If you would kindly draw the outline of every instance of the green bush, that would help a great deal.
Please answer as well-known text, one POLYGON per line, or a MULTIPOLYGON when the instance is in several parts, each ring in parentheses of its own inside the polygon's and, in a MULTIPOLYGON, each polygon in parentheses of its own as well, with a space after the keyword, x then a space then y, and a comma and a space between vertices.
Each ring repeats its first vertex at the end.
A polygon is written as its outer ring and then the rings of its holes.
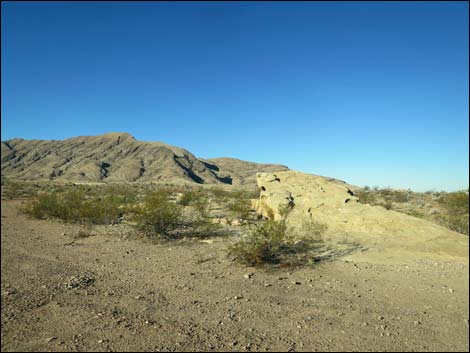
POLYGON ((131 187, 127 185, 108 185, 104 191, 104 195, 109 196, 113 196, 115 201, 121 204, 131 204, 137 202, 137 191, 131 187))
POLYGON ((367 190, 364 189, 357 192, 356 195, 359 199, 359 202, 365 204, 375 205, 377 202, 377 197, 375 193, 369 189, 367 190))
POLYGON ((63 219, 63 208, 56 192, 51 194, 42 194, 37 197, 37 199, 26 205, 23 209, 24 212, 30 215, 35 218, 44 219, 54 217, 63 219))
POLYGON ((400 190, 396 190, 385 188, 387 189, 382 189, 378 191, 381 197, 387 201, 392 202, 403 203, 409 201, 409 196, 408 192, 400 190))
POLYGON ((187 191, 184 193, 179 201, 179 204, 185 206, 193 206, 196 211, 198 212, 201 217, 207 217, 209 212, 210 204, 209 200, 206 193, 202 189, 197 191, 187 191))
POLYGON ((215 199, 219 201, 223 201, 231 197, 231 191, 229 191, 219 187, 214 187, 209 190, 209 191, 215 199))
POLYGON ((138 206, 134 211, 135 212, 134 219, 137 223, 136 227, 148 235, 160 238, 170 238, 177 235, 171 234, 182 225, 182 209, 180 205, 171 202, 170 197, 170 193, 164 190, 158 190, 145 196, 143 203, 138 206))
POLYGON ((21 181, 14 181, 8 179, 4 181, 2 178, 2 195, 9 199, 14 199, 22 197, 27 197, 36 196, 36 192, 33 184, 21 181))
POLYGON ((219 201, 226 202, 230 200, 250 199, 259 198, 259 190, 236 189, 232 190, 226 190, 219 187, 212 187, 209 191, 215 199, 219 201))
POLYGON ((423 213, 417 210, 413 209, 403 209, 405 210, 400 210, 400 212, 404 213, 417 218, 426 218, 426 215, 423 213))
POLYGON ((442 215, 438 218, 438 222, 442 225, 454 231, 464 234, 469 235, 469 214, 451 214, 449 215, 442 215))
POLYGON ((281 249, 285 244, 287 228, 285 222, 281 222, 272 220, 269 220, 258 226, 245 238, 233 244, 229 249, 229 255, 234 256, 239 261, 248 265, 259 265, 267 263, 278 263, 280 259, 281 249))
POLYGON ((68 222, 77 223, 106 224, 117 223, 123 213, 123 202, 120 196, 115 194, 106 194, 98 197, 94 196, 88 197, 82 187, 77 189, 63 193, 52 192, 40 195, 23 209, 24 212, 36 218, 43 219, 54 218, 58 218, 68 222))
POLYGON ((464 234, 469 234, 469 198, 468 191, 457 191, 459 192, 442 193, 438 201, 445 209, 447 214, 438 216, 438 222, 443 225, 457 232, 464 234))
POLYGON ((193 202, 193 206, 200 216, 204 218, 208 217, 209 212, 210 208, 210 203, 208 198, 204 196, 201 196, 193 202))
POLYGON ((445 207, 449 212, 460 214, 469 214, 469 196, 467 192, 463 191, 456 192, 446 193, 442 194, 438 201, 441 205, 445 207))
POLYGON ((190 190, 185 192, 184 192, 179 201, 180 205, 184 206, 188 206, 194 202, 198 197, 199 199, 199 193, 195 191, 190 190))
POLYGON ((302 226, 300 230, 296 231, 288 228, 284 217, 281 221, 268 220, 255 227, 246 237, 242 238, 228 248, 228 254, 240 262, 244 264, 252 266, 265 265, 299 266, 316 262, 315 251, 317 245, 322 242, 321 238, 328 226, 314 221, 305 222, 302 226))
POLYGON ((234 216, 245 220, 249 218, 252 209, 251 206, 251 201, 248 199, 236 199, 229 202, 228 207, 229 210, 234 216))

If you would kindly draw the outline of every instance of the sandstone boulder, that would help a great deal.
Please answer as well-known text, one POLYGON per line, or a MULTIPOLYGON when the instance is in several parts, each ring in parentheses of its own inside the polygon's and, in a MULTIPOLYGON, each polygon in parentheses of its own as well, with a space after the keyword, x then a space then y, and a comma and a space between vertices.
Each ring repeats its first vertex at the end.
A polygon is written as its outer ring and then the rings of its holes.
POLYGON ((260 190, 260 198, 255 205, 258 214, 265 218, 280 220, 283 207, 292 209, 286 219, 291 228, 301 228, 305 221, 311 220, 328 225, 328 238, 334 241, 348 241, 360 244, 363 251, 355 257, 373 256, 377 259, 395 258, 412 259, 419 257, 452 257, 468 262, 469 240, 468 236, 457 233, 428 221, 380 207, 359 203, 359 198, 354 194, 355 187, 344 182, 335 179, 292 171, 283 171, 274 173, 257 173, 257 183, 260 190))

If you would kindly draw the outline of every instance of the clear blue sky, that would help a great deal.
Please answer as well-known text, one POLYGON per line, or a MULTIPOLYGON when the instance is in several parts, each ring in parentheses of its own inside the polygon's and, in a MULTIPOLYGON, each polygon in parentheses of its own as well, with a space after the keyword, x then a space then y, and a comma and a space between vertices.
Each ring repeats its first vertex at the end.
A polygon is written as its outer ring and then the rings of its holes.
POLYGON ((126 131, 143 141, 161 141, 186 148, 202 158, 228 156, 253 161, 280 163, 300 171, 336 177, 357 185, 409 188, 420 191, 429 189, 452 190, 468 187, 469 160, 469 11, 467 2, 206 2, 105 2, 2 2, 2 82, 2 140, 18 137, 30 139, 61 139, 79 135, 91 135, 114 131, 126 131))

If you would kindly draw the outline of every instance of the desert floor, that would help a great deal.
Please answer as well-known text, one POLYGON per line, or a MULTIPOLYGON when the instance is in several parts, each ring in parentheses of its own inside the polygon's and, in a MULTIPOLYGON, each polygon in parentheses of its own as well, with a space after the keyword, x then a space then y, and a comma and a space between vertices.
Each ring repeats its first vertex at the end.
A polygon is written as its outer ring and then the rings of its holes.
POLYGON ((20 200, 2 201, 1 226, 1 351, 305 351, 469 351, 469 263, 438 260, 411 260, 404 264, 382 264, 340 259, 320 263, 312 268, 271 270, 248 268, 233 262, 226 256, 226 246, 233 240, 227 237, 208 240, 159 244, 143 239, 127 225, 97 226, 89 237, 77 238, 79 226, 50 221, 30 220, 19 212, 20 200))

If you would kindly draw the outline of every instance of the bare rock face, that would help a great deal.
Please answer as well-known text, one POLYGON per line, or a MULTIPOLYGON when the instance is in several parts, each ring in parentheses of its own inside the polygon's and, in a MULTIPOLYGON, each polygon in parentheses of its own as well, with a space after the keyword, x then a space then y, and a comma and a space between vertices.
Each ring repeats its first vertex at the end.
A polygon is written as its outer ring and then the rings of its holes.
POLYGON ((457 233, 428 221, 390 210, 377 206, 362 204, 354 193, 355 187, 339 180, 293 171, 285 171, 273 173, 257 173, 257 183, 260 190, 260 198, 255 206, 258 214, 266 218, 280 220, 283 207, 292 209, 287 218, 288 224, 294 228, 301 228, 306 221, 311 220, 326 224, 328 228, 328 236, 331 240, 353 242, 359 244, 363 251, 361 256, 374 256, 378 259, 383 260, 388 258, 415 259, 416 257, 441 256, 457 258, 468 262, 469 240, 468 236, 457 233))

